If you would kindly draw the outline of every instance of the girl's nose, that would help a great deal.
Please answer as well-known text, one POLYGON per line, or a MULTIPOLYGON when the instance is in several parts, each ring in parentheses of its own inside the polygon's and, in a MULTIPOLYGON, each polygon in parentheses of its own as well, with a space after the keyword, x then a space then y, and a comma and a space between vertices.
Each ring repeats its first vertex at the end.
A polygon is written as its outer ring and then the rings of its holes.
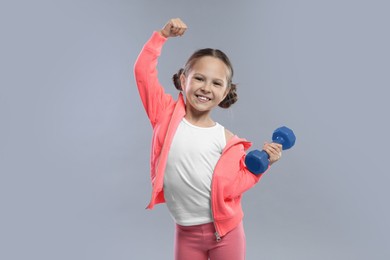
POLYGON ((203 91, 208 92, 210 91, 212 82, 209 82, 205 81, 202 88, 203 91))

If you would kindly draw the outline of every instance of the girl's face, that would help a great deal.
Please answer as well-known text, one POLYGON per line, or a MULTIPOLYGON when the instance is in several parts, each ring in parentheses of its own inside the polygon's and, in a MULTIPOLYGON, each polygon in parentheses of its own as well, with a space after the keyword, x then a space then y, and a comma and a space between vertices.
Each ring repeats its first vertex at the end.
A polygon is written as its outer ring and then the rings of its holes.
POLYGON ((187 109, 192 110, 186 112, 193 112, 197 113, 202 112, 209 112, 221 102, 226 96, 228 92, 228 80, 230 72, 228 68, 220 59, 210 56, 206 56, 197 60, 186 76, 181 75, 181 85, 185 94, 186 98, 187 109))

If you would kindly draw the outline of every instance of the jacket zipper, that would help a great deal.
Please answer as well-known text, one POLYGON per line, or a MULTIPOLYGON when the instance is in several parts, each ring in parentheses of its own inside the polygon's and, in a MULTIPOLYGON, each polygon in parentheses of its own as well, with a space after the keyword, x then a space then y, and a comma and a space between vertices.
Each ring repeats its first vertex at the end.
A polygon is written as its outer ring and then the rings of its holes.
POLYGON ((220 235, 219 234, 216 223, 215 222, 213 206, 214 205, 213 200, 213 193, 212 191, 213 189, 214 175, 213 175, 211 183, 211 193, 210 191, 211 199, 211 214, 213 223, 215 228, 215 232, 214 234, 216 238, 216 242, 220 242, 222 239, 220 235))
MULTIPOLYGON (((220 242, 222 239, 222 238, 219 233, 218 230, 216 223, 215 224, 214 212, 213 207, 214 209, 213 196, 213 189, 214 177, 215 169, 214 167, 214 171, 211 182, 210 201, 211 199, 211 214, 213 223, 215 228, 215 232, 214 234, 216 238, 216 242, 220 242)), ((222 157, 225 151, 225 148, 220 156, 222 157)), ((217 166, 219 161, 219 159, 216 165, 217 166)))

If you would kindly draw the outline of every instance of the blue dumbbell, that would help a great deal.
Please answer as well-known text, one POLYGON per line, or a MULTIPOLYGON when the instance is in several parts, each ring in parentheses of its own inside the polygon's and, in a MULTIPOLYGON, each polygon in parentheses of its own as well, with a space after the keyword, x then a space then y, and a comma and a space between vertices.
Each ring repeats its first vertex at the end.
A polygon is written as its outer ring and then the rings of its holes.
MULTIPOLYGON (((269 163, 269 155, 263 150, 261 151, 257 150, 253 150, 247 154, 245 159, 245 163, 249 171, 256 175, 260 174, 264 172, 268 169, 269 163)), ((274 143, 282 144, 282 149, 285 150, 291 148, 295 143, 296 138, 292 130, 284 126, 276 129, 272 135, 272 139, 274 143)))

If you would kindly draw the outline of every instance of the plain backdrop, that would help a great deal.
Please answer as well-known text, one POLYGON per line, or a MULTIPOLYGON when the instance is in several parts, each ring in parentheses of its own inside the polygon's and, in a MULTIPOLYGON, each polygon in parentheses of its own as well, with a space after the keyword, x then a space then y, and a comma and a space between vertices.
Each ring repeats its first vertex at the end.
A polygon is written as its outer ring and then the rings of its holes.
POLYGON ((78 260, 173 259, 173 237, 174 225, 165 205, 158 205, 153 211, 145 210, 150 198, 149 158, 152 130, 138 95, 133 74, 133 66, 139 52, 154 30, 160 29, 169 18, 181 17, 190 28, 183 37, 171 39, 165 45, 158 66, 160 80, 168 93, 177 96, 170 78, 196 49, 208 47, 221 49, 230 57, 235 69, 234 82, 238 83, 239 101, 228 110, 216 109, 213 118, 236 134, 253 142, 253 150, 270 140, 273 129, 283 125, 291 127, 297 136, 296 146, 284 152, 282 158, 243 199, 244 219, 247 241, 247 259, 288 260, 390 259, 389 158, 389 73, 390 69, 389 2, 377 0, 278 0, 242 1, 212 0, 206 1, 148 0, 130 1, 120 0, 38 1, 0 1, 0 259, 78 260))

